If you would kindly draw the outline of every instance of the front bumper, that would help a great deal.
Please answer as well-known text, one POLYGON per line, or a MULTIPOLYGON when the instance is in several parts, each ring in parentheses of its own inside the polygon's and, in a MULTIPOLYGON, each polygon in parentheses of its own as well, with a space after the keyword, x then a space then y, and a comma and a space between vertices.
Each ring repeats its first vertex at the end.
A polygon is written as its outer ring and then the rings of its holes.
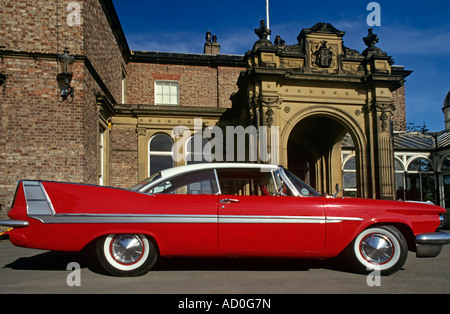
POLYGON ((450 244, 450 235, 444 232, 437 232, 433 233, 419 234, 416 238, 416 257, 435 257, 439 255, 444 244, 450 244))

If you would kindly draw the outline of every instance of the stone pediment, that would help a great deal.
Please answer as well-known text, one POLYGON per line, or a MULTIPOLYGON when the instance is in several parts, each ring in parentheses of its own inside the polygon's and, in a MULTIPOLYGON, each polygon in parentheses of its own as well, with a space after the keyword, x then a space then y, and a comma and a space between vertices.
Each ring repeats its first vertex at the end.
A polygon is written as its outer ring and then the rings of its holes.
POLYGON ((336 35, 339 37, 343 37, 346 33, 337 29, 329 23, 319 22, 312 27, 310 28, 303 29, 297 38, 300 42, 300 38, 304 35, 313 33, 332 34, 336 35))
POLYGON ((338 29, 329 23, 320 22, 309 28, 303 28, 297 38, 297 43, 289 45, 277 34, 273 44, 268 38, 270 31, 262 20, 259 28, 254 30, 259 39, 255 43, 252 50, 248 51, 245 58, 248 68, 265 68, 264 70, 275 69, 279 74, 281 70, 290 72, 286 75, 303 73, 321 75, 319 76, 337 75, 353 77, 362 77, 373 74, 380 75, 391 75, 393 59, 376 46, 379 37, 369 29, 368 35, 362 39, 368 48, 361 53, 344 45, 343 38, 345 32, 338 29))

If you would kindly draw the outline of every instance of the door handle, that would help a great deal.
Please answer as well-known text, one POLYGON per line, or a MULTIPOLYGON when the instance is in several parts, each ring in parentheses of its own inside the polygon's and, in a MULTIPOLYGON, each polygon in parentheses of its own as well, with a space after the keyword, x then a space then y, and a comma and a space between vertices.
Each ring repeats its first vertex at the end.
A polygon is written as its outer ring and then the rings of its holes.
POLYGON ((237 203, 241 202, 237 199, 233 199, 225 198, 223 199, 222 200, 221 198, 220 203, 225 204, 233 203, 237 203))

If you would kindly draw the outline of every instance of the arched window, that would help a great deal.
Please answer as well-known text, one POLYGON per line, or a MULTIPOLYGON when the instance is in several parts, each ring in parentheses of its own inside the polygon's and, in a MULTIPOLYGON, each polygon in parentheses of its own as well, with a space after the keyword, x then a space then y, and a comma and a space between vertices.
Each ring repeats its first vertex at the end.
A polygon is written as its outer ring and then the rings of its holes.
POLYGON ((405 200, 405 169, 403 163, 398 158, 394 158, 395 172, 396 195, 396 199, 399 200, 405 200))
POLYGON ((409 163, 408 167, 408 171, 413 171, 428 172, 432 172, 434 171, 434 167, 432 163, 429 159, 423 157, 419 157, 414 159, 409 163))
POLYGON ((442 160, 441 171, 445 172, 450 171, 450 156, 447 156, 442 160))
POLYGON ((435 189, 435 185, 434 166, 432 162, 428 158, 422 157, 417 157, 410 162, 407 169, 406 178, 406 200, 427 201, 436 202, 435 189))
POLYGON ((172 147, 173 143, 171 138, 165 134, 157 134, 150 138, 149 145, 149 176, 157 172, 174 166, 172 155, 172 147))
POLYGON ((357 195, 357 180, 356 161, 355 156, 351 156, 344 160, 343 171, 343 182, 344 194, 345 196, 356 197, 357 195))

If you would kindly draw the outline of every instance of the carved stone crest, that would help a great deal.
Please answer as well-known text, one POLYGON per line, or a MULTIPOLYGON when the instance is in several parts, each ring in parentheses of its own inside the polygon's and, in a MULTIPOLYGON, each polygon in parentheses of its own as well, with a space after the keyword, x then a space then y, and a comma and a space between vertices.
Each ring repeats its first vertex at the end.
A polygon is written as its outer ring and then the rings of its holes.
POLYGON ((314 52, 315 58, 315 65, 322 68, 327 68, 331 67, 333 59, 333 53, 331 49, 327 47, 327 43, 326 41, 322 41, 320 47, 314 52))
POLYGON ((394 110, 395 112, 395 105, 391 103, 386 103, 388 104, 382 103, 384 104, 375 104, 375 108, 380 112, 381 112, 380 117, 381 127, 382 131, 386 131, 388 127, 388 125, 389 117, 392 116, 393 112, 394 110))

